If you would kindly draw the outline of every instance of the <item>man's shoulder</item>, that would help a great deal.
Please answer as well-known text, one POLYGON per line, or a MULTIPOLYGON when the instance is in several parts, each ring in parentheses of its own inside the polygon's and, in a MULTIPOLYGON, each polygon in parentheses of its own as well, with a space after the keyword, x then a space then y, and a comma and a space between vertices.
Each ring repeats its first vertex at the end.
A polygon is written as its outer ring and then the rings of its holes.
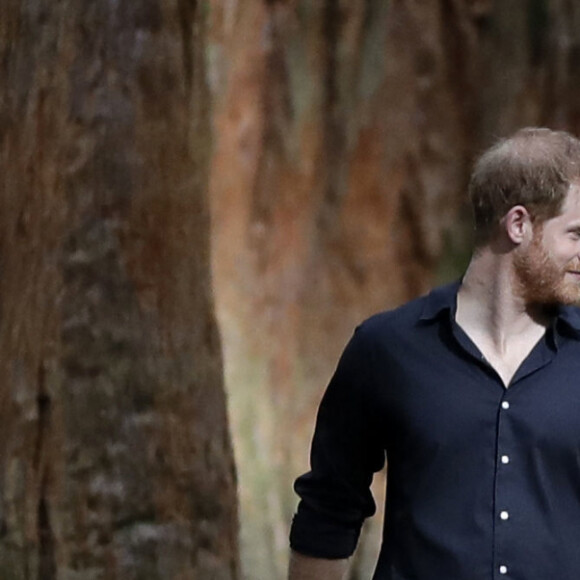
POLYGON ((383 331, 392 328, 402 328, 414 326, 420 318, 427 302, 428 295, 423 295, 396 307, 375 313, 363 321, 360 325, 361 329, 371 332, 383 331))
POLYGON ((449 284, 444 286, 440 286, 395 308, 378 312, 365 320, 358 326, 358 331, 368 336, 387 335, 393 333, 399 334, 412 331, 417 328, 421 320, 430 318, 455 300, 456 284, 449 284))

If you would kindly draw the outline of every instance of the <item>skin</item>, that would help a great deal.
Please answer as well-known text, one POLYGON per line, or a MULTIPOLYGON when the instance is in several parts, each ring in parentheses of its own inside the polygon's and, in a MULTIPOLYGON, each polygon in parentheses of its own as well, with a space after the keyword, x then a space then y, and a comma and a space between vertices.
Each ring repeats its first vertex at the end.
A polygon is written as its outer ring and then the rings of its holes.
POLYGON ((477 251, 471 261, 458 294, 456 320, 500 376, 507 388, 517 369, 543 335, 550 320, 550 311, 555 303, 571 304, 580 300, 580 184, 574 184, 570 188, 560 214, 536 226, 524 206, 515 206, 503 217, 499 233, 491 243, 477 251))
POLYGON ((318 558, 302 555, 295 551, 291 551, 288 580, 345 580, 348 572, 348 559, 339 559, 333 560, 318 558))
MULTIPOLYGON (((496 371, 507 388, 520 365, 544 334, 549 323, 554 304, 570 304, 580 301, 580 183, 570 187, 560 215, 535 225, 527 209, 521 205, 512 207, 502 220, 497 236, 488 244, 477 251, 472 258, 458 293, 456 320, 496 371)), ((293 551, 290 558, 289 580, 344 580, 348 570, 348 560, 327 560, 305 556, 293 551)))

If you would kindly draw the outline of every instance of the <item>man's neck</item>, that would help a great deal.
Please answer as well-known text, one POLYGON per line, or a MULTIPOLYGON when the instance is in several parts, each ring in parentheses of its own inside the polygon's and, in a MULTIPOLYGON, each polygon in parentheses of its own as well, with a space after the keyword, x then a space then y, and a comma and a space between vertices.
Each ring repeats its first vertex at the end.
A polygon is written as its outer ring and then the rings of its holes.
POLYGON ((457 299, 456 321, 470 336, 474 336, 496 352, 500 357, 510 349, 510 344, 515 340, 521 341, 527 337, 534 342, 543 334, 550 321, 550 316, 544 311, 530 308, 521 297, 516 285, 512 261, 506 256, 498 256, 488 250, 484 250, 474 256, 465 274, 457 299))

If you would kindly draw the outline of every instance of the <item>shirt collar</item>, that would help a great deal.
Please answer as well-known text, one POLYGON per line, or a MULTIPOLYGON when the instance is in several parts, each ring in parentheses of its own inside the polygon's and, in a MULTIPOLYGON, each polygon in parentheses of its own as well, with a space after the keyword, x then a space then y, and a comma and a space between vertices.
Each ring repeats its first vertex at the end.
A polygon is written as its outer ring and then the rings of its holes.
POLYGON ((457 280, 449 284, 433 289, 426 297, 423 309, 419 320, 424 321, 430 321, 436 319, 442 312, 449 311, 454 317, 456 309, 457 293, 461 284, 461 280, 457 280))
MULTIPOLYGON (((426 297, 422 312, 419 318, 420 321, 431 321, 436 319, 442 312, 449 312, 454 319, 456 310, 457 296, 462 280, 460 279, 446 285, 433 289, 426 297)), ((580 308, 575 306, 562 306, 558 306, 555 322, 562 322, 574 335, 578 339, 580 339, 580 308)))
POLYGON ((577 339, 580 339, 580 308, 573 306, 559 306, 558 310, 557 317, 558 322, 562 322, 573 333, 577 339))

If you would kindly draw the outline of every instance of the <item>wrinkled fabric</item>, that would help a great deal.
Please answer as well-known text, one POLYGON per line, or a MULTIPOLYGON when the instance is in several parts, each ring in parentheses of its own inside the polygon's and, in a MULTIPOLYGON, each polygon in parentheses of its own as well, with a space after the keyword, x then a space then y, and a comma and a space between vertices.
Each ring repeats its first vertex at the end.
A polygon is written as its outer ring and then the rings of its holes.
POLYGON ((580 569, 580 314, 576 307, 561 307, 555 312, 552 324, 518 369, 508 388, 454 319, 459 282, 438 289, 395 310, 373 316, 358 327, 341 358, 320 405, 311 452, 311 470, 297 479, 294 487, 301 499, 291 527, 290 542, 293 550, 316 557, 345 558, 354 552, 362 524, 376 509, 369 487, 373 476, 388 458, 387 489, 383 543, 373 580, 483 580, 512 578, 518 580, 578 580, 580 569))

